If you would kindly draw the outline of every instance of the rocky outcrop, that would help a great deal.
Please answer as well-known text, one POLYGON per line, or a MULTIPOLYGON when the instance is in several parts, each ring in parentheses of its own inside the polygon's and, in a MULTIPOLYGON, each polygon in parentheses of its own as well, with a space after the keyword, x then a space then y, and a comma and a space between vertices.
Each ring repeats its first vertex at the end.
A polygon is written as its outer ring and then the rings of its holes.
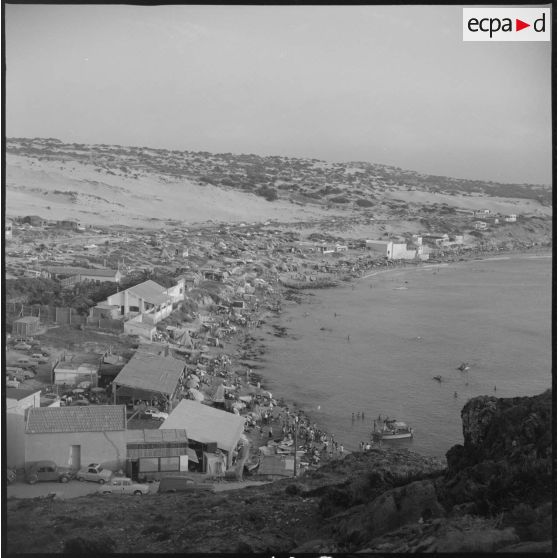
POLYGON ((446 453, 448 465, 448 474, 440 491, 446 507, 456 512, 465 509, 470 513, 489 514, 523 503, 538 505, 547 498, 549 489, 553 484, 552 435, 552 394, 548 391, 538 396, 506 399, 484 396, 471 399, 462 410, 464 444, 455 446, 446 453))

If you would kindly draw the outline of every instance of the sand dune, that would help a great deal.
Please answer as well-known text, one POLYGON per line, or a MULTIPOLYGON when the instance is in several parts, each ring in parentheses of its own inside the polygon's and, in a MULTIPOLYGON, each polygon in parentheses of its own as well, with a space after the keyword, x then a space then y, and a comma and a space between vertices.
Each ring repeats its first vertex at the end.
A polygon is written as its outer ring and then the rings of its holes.
MULTIPOLYGON (((8 154, 6 163, 6 201, 8 216, 37 214, 48 219, 77 219, 86 224, 114 224, 156 226, 166 220, 177 220, 189 223, 204 222, 210 220, 234 222, 275 219, 281 221, 306 220, 322 216, 324 211, 310 206, 303 207, 281 200, 270 202, 259 196, 235 190, 195 184, 188 180, 173 181, 165 177, 154 175, 145 175, 135 179, 127 177, 97 172, 93 166, 73 162, 66 164, 54 161, 39 161, 20 156, 8 154)), ((334 215, 336 211, 328 211, 327 215, 334 215)))

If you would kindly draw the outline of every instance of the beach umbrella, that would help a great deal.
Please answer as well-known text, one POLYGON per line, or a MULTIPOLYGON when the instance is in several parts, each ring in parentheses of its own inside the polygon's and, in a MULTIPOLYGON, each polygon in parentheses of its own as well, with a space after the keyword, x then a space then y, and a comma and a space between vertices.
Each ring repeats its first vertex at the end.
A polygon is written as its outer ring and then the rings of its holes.
POLYGON ((193 388, 189 388, 188 392, 192 398, 196 401, 203 401, 205 398, 204 394, 198 390, 193 388))
POLYGON ((73 389, 72 392, 73 394, 77 394, 84 393, 85 391, 84 389, 76 388, 78 389, 73 389))
POLYGON ((99 387, 93 387, 95 388, 91 388, 91 392, 98 393, 103 393, 105 392, 105 388, 99 387))

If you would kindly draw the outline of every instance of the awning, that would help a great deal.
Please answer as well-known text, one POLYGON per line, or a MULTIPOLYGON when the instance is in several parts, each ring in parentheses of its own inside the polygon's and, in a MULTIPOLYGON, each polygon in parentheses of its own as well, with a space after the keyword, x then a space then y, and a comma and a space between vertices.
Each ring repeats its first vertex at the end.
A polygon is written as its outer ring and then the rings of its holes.
POLYGON ((194 449, 190 448, 187 448, 187 452, 188 460, 195 463, 199 463, 199 461, 196 453, 194 449))

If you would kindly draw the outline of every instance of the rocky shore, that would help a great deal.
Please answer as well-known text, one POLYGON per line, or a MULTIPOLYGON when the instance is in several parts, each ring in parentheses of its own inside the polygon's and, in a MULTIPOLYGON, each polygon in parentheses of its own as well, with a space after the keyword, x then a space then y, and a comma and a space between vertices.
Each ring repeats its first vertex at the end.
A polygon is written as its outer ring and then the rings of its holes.
POLYGON ((409 451, 378 447, 337 459, 299 478, 217 494, 203 493, 148 495, 140 499, 114 498, 108 511, 105 499, 101 495, 69 500, 8 500, 7 554, 46 552, 92 552, 205 553, 209 552, 258 553, 387 553, 428 552, 449 553, 524 552, 535 555, 553 552, 555 477, 553 453, 552 393, 548 391, 538 396, 507 399, 480 396, 468 402, 462 410, 464 445, 451 448, 447 455, 448 466, 436 459, 424 457, 409 451))

